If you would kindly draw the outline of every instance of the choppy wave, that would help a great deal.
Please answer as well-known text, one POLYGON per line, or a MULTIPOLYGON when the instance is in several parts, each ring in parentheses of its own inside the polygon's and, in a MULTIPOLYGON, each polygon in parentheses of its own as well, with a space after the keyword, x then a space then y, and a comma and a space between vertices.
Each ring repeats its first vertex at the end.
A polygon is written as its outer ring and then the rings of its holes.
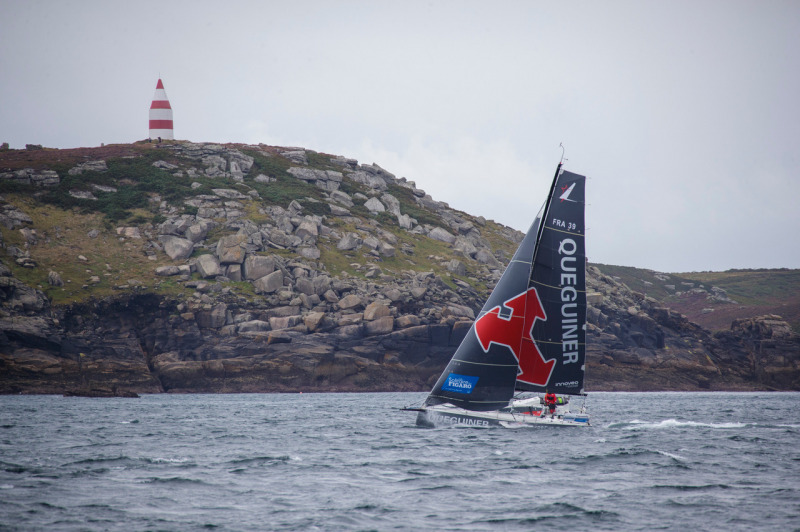
POLYGON ((654 489, 662 489, 682 491, 705 491, 721 489, 731 489, 732 486, 725 484, 685 484, 663 485, 656 484, 651 487, 654 489))
POLYGON ((0 433, 0 516, 24 529, 137 530, 257 529, 304 530, 520 530, 537 528, 601 530, 759 528, 782 531, 796 527, 796 508, 800 495, 800 460, 797 447, 799 394, 762 398, 757 394, 735 402, 726 396, 682 394, 603 394, 592 400, 594 426, 572 430, 418 429, 397 406, 419 402, 416 394, 154 395, 136 401, 65 401, 55 398, 0 396, 5 427, 0 433), (762 406, 769 407, 769 419, 751 417, 762 406), (619 411, 631 419, 619 422, 619 411))
POLYGON ((157 464, 183 464, 189 462, 189 458, 173 458, 155 457, 153 458, 142 458, 142 460, 148 463, 157 464))
POLYGON ((229 463, 235 465, 244 465, 253 466, 270 465, 278 463, 284 463, 292 460, 292 457, 288 455, 282 455, 278 456, 258 456, 235 459, 230 461, 229 463))
POLYGON ((106 464, 124 462, 132 460, 131 458, 125 455, 119 455, 115 456, 108 456, 90 457, 62 464, 66 467, 77 465, 100 464, 106 464))
POLYGON ((656 422, 651 422, 635 419, 630 421, 607 424, 607 428, 622 428, 628 430, 657 429, 690 428, 695 428, 699 427, 703 428, 722 429, 739 429, 754 425, 750 423, 733 422, 721 423, 708 423, 692 421, 681 421, 671 418, 656 422))
POLYGON ((672 453, 664 451, 658 450, 655 451, 660 454, 681 462, 685 461, 686 459, 685 457, 672 453))
POLYGON ((171 477, 151 477, 143 481, 146 483, 155 484, 193 484, 202 485, 207 483, 199 479, 176 476, 171 477))

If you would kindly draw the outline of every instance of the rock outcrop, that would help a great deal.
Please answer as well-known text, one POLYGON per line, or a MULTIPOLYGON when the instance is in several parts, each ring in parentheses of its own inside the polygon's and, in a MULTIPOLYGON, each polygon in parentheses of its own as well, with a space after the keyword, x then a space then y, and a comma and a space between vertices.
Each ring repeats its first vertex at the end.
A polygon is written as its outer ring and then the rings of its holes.
MULTIPOLYGON (((408 182, 375 165, 298 149, 182 143, 164 143, 151 165, 155 176, 184 184, 184 195, 168 200, 152 191, 147 200, 156 214, 151 224, 127 222, 109 233, 98 227, 89 231, 84 246, 119 244, 120 259, 145 258, 146 269, 112 284, 90 267, 92 260, 80 254, 77 271, 44 250, 66 238, 64 228, 38 224, 10 194, 0 202, 0 221, 13 242, 1 238, 0 269, 0 393, 77 393, 108 395, 160 392, 377 391, 429 389, 463 338, 523 235, 493 222, 451 209, 408 182), (35 289, 14 275, 22 269, 42 273, 35 289), (53 304, 48 294, 74 293, 74 299, 53 304), (83 270, 89 280, 70 279, 83 270)), ((735 322, 729 332, 714 334, 590 266, 588 278, 588 389, 800 389, 800 340, 778 316, 768 316, 735 322)), ((114 187, 93 188, 93 178, 108 182, 116 167, 94 156, 59 173, 46 169, 11 170, 0 175, 17 186, 60 187, 61 177, 86 179, 84 189, 119 195, 129 177, 114 187)))
POLYGON ((587 315, 587 370, 590 376, 588 380, 598 379, 605 389, 632 390, 751 389, 755 388, 796 389, 800 386, 800 336, 792 331, 789 325, 778 316, 766 316, 734 321, 730 331, 714 334, 689 320, 684 316, 661 305, 654 299, 629 289, 592 266, 587 280, 589 309, 587 315))

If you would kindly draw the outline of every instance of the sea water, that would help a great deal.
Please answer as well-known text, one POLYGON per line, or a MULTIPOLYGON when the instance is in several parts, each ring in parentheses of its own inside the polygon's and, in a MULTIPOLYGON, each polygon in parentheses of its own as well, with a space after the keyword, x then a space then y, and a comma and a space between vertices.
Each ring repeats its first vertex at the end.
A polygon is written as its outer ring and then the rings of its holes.
POLYGON ((137 399, 95 399, 52 396, 0 396, 0 529, 9 530, 561 530, 791 530, 800 527, 800 393, 593 393, 587 401, 592 427, 458 428, 416 428, 415 413, 398 409, 422 402, 425 393, 347 394, 150 395, 137 399))

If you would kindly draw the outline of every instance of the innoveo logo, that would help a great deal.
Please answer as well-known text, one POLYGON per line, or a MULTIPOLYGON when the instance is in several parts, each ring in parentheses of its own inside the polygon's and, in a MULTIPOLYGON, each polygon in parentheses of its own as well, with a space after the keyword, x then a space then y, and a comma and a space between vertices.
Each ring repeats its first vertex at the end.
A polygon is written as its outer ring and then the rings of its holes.
POLYGON ((476 320, 474 328, 482 349, 488 353, 492 343, 504 346, 511 350, 520 365, 517 380, 535 385, 543 386, 547 384, 555 365, 555 359, 545 361, 532 337, 532 330, 536 319, 548 320, 536 290, 533 287, 503 302, 503 306, 511 309, 511 313, 506 317, 500 314, 501 306, 496 306, 476 320))
POLYGON ((474 376, 467 376, 451 373, 442 387, 442 391, 447 391, 466 394, 470 394, 480 377, 474 376))

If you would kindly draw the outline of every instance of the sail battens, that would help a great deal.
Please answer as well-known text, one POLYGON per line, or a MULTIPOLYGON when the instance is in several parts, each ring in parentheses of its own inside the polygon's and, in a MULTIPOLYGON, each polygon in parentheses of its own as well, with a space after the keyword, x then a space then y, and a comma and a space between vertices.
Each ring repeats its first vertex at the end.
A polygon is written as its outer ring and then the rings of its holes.
MULTIPOLYGON (((500 318, 509 321, 519 320, 521 321, 525 319, 524 315, 510 314, 512 315, 507 315, 500 318)), ((487 314, 494 313, 493 311, 498 308, 496 306, 488 311, 483 311, 479 312, 478 319, 477 317, 476 321, 482 317, 487 314)), ((498 313, 500 312, 498 309, 498 313)))
MULTIPOLYGON (((552 340, 548 340, 537 338, 536 337, 535 343, 538 344, 542 344, 555 345, 562 346, 564 341, 560 340, 556 341, 552 340)), ((585 347, 585 342, 578 342, 574 345, 585 347)))
MULTIPOLYGON (((476 401, 470 404, 471 408, 464 410, 482 411, 501 410, 499 409, 506 407, 508 402, 488 401, 476 401)), ((450 404, 463 409, 462 405, 457 404, 448 397, 444 396, 430 396, 440 400, 433 404, 450 404)))
POLYGON ((545 229, 552 231, 568 234, 579 237, 584 237, 584 234, 581 232, 574 232, 562 229, 557 228, 547 225, 546 224, 545 229))
POLYGON ((456 361, 467 364, 479 365, 483 366, 504 367, 513 367, 515 368, 519 365, 515 363, 513 364, 504 364, 492 363, 473 361, 461 359, 456 359, 454 358, 450 361, 456 361))
MULTIPOLYGON (((533 285, 560 291, 562 287, 553 285, 545 284, 541 282, 535 280, 530 283, 533 285)), ((587 290, 584 289, 582 290, 575 289, 576 292, 581 293, 587 293, 587 290)))

